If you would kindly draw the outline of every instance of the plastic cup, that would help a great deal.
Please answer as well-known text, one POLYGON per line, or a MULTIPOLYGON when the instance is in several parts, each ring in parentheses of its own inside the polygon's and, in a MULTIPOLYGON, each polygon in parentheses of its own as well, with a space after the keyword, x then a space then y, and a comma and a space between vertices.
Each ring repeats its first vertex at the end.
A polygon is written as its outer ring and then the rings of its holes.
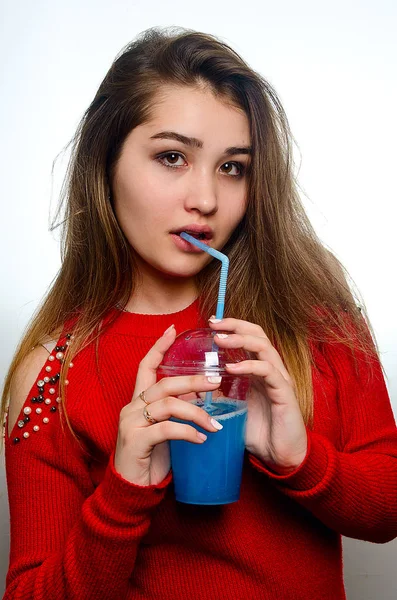
MULTIPOLYGON (((204 396, 187 400, 203 408, 223 425, 223 429, 213 433, 203 429, 193 422, 188 423, 208 436, 203 444, 196 444, 182 440, 170 440, 171 461, 176 499, 180 502, 199 505, 216 505, 232 503, 239 499, 245 444, 245 432, 247 417, 246 399, 249 387, 249 377, 233 375, 227 372, 224 365, 252 358, 251 354, 241 349, 223 349, 216 346, 214 351, 214 332, 210 329, 198 329, 187 331, 179 335, 165 356, 158 370, 158 377, 201 374, 212 375, 220 375, 222 379, 218 393, 214 392, 211 405, 205 407, 204 396)), ((177 419, 172 420, 183 422, 177 419)))

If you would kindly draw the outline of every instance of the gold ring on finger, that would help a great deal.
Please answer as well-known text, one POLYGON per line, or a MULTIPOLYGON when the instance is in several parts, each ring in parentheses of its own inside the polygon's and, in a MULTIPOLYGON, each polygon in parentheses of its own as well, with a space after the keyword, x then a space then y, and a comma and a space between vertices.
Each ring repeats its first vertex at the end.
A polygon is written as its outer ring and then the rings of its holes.
POLYGON ((146 390, 142 390, 144 391, 140 392, 139 397, 146 405, 150 404, 146 401, 145 396, 146 390))
POLYGON ((147 408, 147 406, 145 406, 143 410, 143 415, 149 424, 153 424, 157 423, 157 419, 156 421, 151 415, 147 408))

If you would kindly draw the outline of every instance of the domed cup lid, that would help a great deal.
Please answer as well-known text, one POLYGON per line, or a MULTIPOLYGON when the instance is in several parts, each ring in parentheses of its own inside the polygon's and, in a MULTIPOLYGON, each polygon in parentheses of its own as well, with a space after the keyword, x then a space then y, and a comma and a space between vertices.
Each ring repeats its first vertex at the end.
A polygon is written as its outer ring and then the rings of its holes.
POLYGON ((210 375, 211 373, 230 375, 225 368, 225 364, 234 363, 255 358, 253 354, 242 349, 229 349, 221 348, 215 344, 214 339, 215 332, 209 328, 202 328, 200 329, 190 329, 180 334, 176 337, 175 341, 165 354, 162 362, 157 371, 161 375, 166 376, 185 375, 205 373, 210 375))

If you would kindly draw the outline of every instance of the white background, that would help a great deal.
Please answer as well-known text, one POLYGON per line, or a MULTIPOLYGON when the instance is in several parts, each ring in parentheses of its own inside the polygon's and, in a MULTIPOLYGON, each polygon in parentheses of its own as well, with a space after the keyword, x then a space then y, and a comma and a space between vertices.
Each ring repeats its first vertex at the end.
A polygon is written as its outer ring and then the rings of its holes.
MULTIPOLYGON (((1 245, 2 267, 0 375, 2 379, 22 331, 60 265, 57 235, 48 233, 49 210, 55 208, 66 159, 59 156, 52 174, 53 161, 70 140, 83 113, 118 51, 141 31, 155 25, 177 25, 219 35, 275 86, 285 107, 299 150, 296 154, 305 205, 321 238, 345 264, 363 295, 377 335, 395 414, 397 410, 397 322, 395 314, 396 280, 396 112, 397 4, 391 0, 351 1, 265 0, 190 3, 153 0, 149 3, 119 0, 82 0, 54 1, 2 0, 0 41, 2 71, 1 110, 1 245)), ((396 542, 381 546, 345 539, 345 578, 349 600, 395 600, 397 595, 396 542)), ((1 470, 0 513, 0 592, 7 567, 9 532, 4 476, 1 470)))

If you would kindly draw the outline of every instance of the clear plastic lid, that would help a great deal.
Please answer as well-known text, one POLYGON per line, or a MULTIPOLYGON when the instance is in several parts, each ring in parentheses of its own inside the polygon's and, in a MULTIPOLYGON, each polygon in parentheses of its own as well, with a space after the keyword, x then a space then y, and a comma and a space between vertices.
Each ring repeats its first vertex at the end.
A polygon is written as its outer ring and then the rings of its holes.
POLYGON ((230 374, 225 369, 224 365, 227 363, 234 363, 255 358, 253 354, 242 349, 227 349, 218 347, 214 341, 214 336, 215 332, 209 328, 187 330, 176 337, 175 341, 166 353, 162 362, 158 370, 158 374, 164 376, 186 375, 204 373, 230 374))

